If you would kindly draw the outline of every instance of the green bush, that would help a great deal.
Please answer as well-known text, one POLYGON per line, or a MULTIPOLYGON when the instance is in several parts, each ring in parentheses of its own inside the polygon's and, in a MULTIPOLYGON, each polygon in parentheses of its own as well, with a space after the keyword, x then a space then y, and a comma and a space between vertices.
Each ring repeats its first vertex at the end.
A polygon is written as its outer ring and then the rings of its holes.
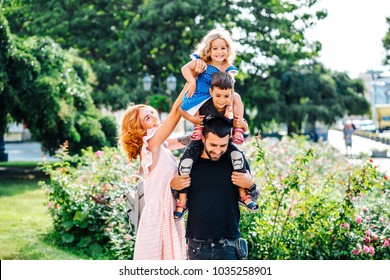
POLYGON ((282 141, 260 140, 246 148, 252 160, 252 170, 261 189, 259 201, 260 211, 256 214, 244 213, 241 225, 241 233, 248 239, 250 247, 250 259, 390 259, 389 219, 390 215, 389 183, 386 177, 368 160, 359 167, 350 164, 327 145, 321 143, 312 145, 299 136, 294 139, 284 137, 282 141))
POLYGON ((132 175, 138 164, 128 164, 126 159, 120 155, 117 149, 111 148, 105 148, 101 151, 94 152, 91 148, 82 151, 82 155, 69 156, 66 145, 64 145, 56 156, 61 160, 54 163, 45 162, 42 167, 45 172, 50 175, 50 184, 41 183, 47 190, 48 203, 47 208, 52 217, 55 231, 59 236, 63 245, 76 246, 81 250, 95 259, 131 259, 133 254, 134 240, 134 231, 128 221, 127 216, 127 207, 123 199, 123 195, 125 188, 130 186, 132 175))

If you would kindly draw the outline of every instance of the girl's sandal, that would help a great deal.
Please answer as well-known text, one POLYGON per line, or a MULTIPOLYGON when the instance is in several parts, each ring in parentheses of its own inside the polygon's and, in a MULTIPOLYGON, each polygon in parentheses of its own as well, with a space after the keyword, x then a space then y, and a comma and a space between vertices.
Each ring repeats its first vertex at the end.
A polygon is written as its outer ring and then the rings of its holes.
POLYGON ((176 207, 179 207, 180 207, 184 210, 182 211, 178 211, 177 208, 176 209, 173 214, 174 214, 174 219, 175 221, 179 221, 183 218, 185 214, 188 210, 186 204, 180 203, 181 202, 176 202, 176 207))
POLYGON ((244 141, 243 132, 244 132, 242 128, 234 128, 233 131, 233 135, 232 139, 233 143, 238 144, 242 144, 244 141))
POLYGON ((190 136, 191 140, 198 140, 202 139, 203 135, 202 133, 203 131, 203 126, 195 126, 194 130, 193 131, 190 136))
POLYGON ((239 202, 240 205, 243 206, 251 212, 257 212, 259 209, 259 207, 256 202, 252 201, 250 203, 246 204, 245 201, 246 200, 249 198, 251 198, 251 194, 250 196, 249 194, 242 197, 241 198, 239 202))

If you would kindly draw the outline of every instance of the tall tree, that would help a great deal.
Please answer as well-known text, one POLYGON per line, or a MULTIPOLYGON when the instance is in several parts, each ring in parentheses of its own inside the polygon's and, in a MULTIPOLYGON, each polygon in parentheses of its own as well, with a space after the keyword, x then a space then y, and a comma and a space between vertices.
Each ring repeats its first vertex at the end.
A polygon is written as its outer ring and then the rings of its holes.
POLYGON ((386 55, 384 59, 384 65, 386 65, 390 66, 390 17, 388 18, 386 18, 386 19, 388 26, 388 30, 385 36, 382 41, 383 43, 383 45, 386 51, 386 55))
POLYGON ((253 105, 263 113, 256 115, 252 121, 252 129, 257 128, 261 129, 264 124, 274 120, 278 123, 286 123, 288 128, 288 134, 301 132, 304 122, 314 126, 315 122, 318 121, 331 125, 337 118, 352 114, 363 114, 367 113, 369 109, 369 105, 364 96, 364 87, 361 80, 352 80, 344 73, 331 72, 325 69, 322 65, 317 63, 306 65, 292 65, 288 62, 275 65, 271 72, 273 74, 263 79, 259 79, 253 86, 258 89, 253 96, 253 105))
POLYGON ((21 39, 11 34, 8 27, 7 21, 4 16, 0 14, 0 63, 0 135, 4 134, 8 115, 17 122, 27 124, 34 138, 42 143, 43 148, 52 153, 65 141, 69 140, 70 152, 78 152, 82 147, 92 146, 96 148, 107 145, 115 145, 115 120, 102 116, 93 104, 91 93, 94 76, 87 62, 75 55, 73 51, 65 51, 50 38, 36 37, 30 37, 21 39))
MULTIPOLYGON (((129 101, 142 102, 146 99, 141 80, 147 71, 155 78, 153 92, 163 93, 165 87, 164 82, 171 72, 181 78, 180 69, 189 59, 189 55, 201 38, 209 30, 217 26, 225 27, 232 32, 241 45, 237 65, 252 75, 262 75, 270 64, 277 63, 279 59, 292 59, 297 60, 309 58, 319 50, 319 44, 308 45, 304 37, 304 30, 326 14, 321 11, 313 15, 300 11, 315 4, 317 0, 300 0, 296 1, 270 0, 259 1, 245 0, 190 0, 182 1, 160 0, 139 1, 119 0, 102 1, 98 0, 69 0, 65 1, 43 0, 5 0, 6 6, 5 12, 11 20, 11 29, 19 35, 43 35, 51 37, 65 48, 73 47, 79 50, 80 55, 89 60, 97 76, 98 83, 93 95, 97 103, 102 103, 117 108, 124 107, 129 101)), ((253 80, 242 77, 248 85, 253 80)), ((183 85, 184 79, 179 78, 179 86, 183 85)), ((250 94, 245 101, 250 102, 250 94)))

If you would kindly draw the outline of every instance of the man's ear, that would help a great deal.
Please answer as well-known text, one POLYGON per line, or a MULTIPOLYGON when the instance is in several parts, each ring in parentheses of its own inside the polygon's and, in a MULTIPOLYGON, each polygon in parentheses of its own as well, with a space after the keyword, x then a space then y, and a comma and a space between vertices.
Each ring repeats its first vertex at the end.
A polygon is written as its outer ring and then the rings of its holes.
POLYGON ((209 92, 212 97, 213 91, 211 87, 210 86, 209 91, 209 92))
POLYGON ((202 136, 202 141, 204 145, 205 143, 205 138, 206 137, 202 136))

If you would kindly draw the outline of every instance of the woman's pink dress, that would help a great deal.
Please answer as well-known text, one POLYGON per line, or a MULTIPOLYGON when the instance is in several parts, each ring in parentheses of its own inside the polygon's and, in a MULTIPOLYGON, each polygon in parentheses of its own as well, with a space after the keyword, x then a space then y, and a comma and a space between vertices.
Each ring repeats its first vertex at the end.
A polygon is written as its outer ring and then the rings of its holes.
POLYGON ((145 205, 140 220, 139 226, 136 237, 134 256, 134 260, 182 260, 186 259, 186 247, 185 238, 184 221, 174 222, 173 212, 175 208, 175 200, 172 195, 170 187, 170 181, 177 170, 177 163, 171 152, 162 145, 159 150, 159 155, 157 164, 150 173, 147 168, 152 165, 152 153, 147 149, 148 145, 147 141, 154 135, 155 129, 147 131, 147 135, 143 137, 144 142, 141 153, 141 166, 145 177, 144 188, 145 205))

